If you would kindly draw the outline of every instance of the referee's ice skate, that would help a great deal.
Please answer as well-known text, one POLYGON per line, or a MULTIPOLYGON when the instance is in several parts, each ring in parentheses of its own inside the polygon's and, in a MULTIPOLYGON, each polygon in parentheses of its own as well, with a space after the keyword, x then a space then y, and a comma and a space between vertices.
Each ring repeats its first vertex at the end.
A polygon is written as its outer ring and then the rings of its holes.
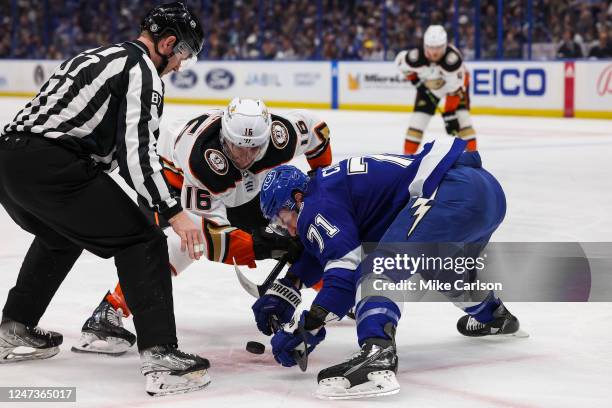
POLYGON ((123 327, 121 313, 114 308, 106 299, 108 293, 84 324, 82 328, 81 337, 77 343, 72 348, 72 352, 93 353, 104 354, 116 356, 124 354, 136 341, 136 336, 132 333, 123 327))
POLYGON ((208 360, 199 356, 182 352, 175 345, 164 345, 151 347, 140 352, 142 366, 141 371, 146 379, 146 392, 152 396, 161 396, 185 393, 199 390, 207 386, 212 381, 207 371, 210 365, 208 360))
MULTIPOLYGON (((322 370, 318 375, 318 388, 315 394, 320 399, 349 399, 382 396, 399 393, 400 387, 396 379, 396 374, 398 366, 398 360, 394 339, 371 338, 365 340, 360 351, 344 362, 322 370)), ((394 330, 384 332, 394 332, 394 330)))
POLYGON ((0 363, 6 363, 37 359, 44 359, 49 358, 59 353, 59 347, 62 343, 63 337, 60 333, 44 330, 37 326, 31 327, 4 317, 0 326, 0 363))

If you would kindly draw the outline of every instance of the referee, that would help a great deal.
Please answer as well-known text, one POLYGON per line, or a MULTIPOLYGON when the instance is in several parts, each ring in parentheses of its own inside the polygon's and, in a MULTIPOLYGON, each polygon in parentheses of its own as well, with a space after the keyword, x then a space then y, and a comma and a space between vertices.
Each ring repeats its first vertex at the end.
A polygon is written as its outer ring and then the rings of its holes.
MULTIPOLYGON (((22 264, 16 284, 10 291, 4 307, 0 329, 0 362, 47 358, 57 353, 62 340, 61 334, 40 329, 37 325, 58 288, 84 249, 104 258, 114 257, 121 286, 133 316, 145 375, 168 363, 175 373, 199 370, 206 371, 208 360, 180 352, 176 347, 177 342, 166 237, 157 226, 149 222, 138 207, 107 173, 118 166, 119 173, 149 206, 163 215, 182 239, 182 246, 195 260, 200 257, 202 239, 199 228, 190 220, 168 188, 156 150, 159 122, 162 114, 164 89, 161 77, 196 60, 203 44, 203 31, 197 17, 180 2, 155 7, 145 17, 137 40, 86 51, 62 63, 34 98, 4 128, 0 137, 0 203, 19 226, 35 236, 22 264), (31 346, 35 352, 20 355, 14 350, 20 346, 31 346)), ((147 392, 151 388, 147 378, 147 392)))

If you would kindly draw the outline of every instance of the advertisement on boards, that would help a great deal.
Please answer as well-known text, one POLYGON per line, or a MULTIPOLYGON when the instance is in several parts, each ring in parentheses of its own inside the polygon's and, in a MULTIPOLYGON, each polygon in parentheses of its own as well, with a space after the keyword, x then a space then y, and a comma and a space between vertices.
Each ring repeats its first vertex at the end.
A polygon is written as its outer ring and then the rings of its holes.
POLYGON ((575 64, 576 68, 575 89, 575 104, 576 116, 581 117, 601 117, 601 112, 609 112, 608 117, 612 117, 612 61, 577 61, 575 64))
POLYGON ((166 85, 166 96, 170 101, 175 100, 188 102, 193 101, 215 103, 230 99, 236 96, 255 98, 260 98, 272 105, 276 104, 297 105, 302 104, 306 107, 313 107, 329 108, 331 101, 331 78, 329 62, 272 62, 250 61, 218 61, 212 62, 202 61, 186 72, 174 73, 168 78, 164 78, 166 85))

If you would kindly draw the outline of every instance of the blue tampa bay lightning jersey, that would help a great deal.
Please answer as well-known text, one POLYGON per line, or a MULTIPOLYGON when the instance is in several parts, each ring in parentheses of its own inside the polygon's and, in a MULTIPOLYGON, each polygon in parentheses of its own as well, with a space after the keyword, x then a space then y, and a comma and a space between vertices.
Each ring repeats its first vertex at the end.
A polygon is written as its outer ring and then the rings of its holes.
POLYGON ((304 205, 300 212, 297 225, 299 236, 305 248, 303 255, 291 268, 291 272, 300 277, 303 283, 310 286, 329 273, 343 273, 357 269, 362 258, 362 242, 378 242, 396 216, 408 203, 411 197, 428 197, 432 195, 447 172, 463 152, 466 144, 463 140, 448 137, 426 144, 422 152, 411 156, 383 154, 350 158, 330 167, 319 169, 309 182, 304 197, 304 205))

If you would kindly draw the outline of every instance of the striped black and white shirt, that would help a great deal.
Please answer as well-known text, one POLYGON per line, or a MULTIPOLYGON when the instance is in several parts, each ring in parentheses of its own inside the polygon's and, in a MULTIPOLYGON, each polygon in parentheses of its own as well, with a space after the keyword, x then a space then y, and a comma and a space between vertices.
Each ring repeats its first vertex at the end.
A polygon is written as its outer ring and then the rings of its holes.
POLYGON ((27 104, 3 130, 3 134, 18 132, 37 134, 57 140, 80 155, 87 155, 108 170, 119 165, 119 172, 126 181, 150 206, 169 218, 181 210, 180 204, 172 195, 162 172, 162 168, 156 147, 159 131, 159 121, 162 115, 164 87, 145 45, 138 41, 134 41, 88 50, 62 63, 43 86, 35 98, 27 104))

